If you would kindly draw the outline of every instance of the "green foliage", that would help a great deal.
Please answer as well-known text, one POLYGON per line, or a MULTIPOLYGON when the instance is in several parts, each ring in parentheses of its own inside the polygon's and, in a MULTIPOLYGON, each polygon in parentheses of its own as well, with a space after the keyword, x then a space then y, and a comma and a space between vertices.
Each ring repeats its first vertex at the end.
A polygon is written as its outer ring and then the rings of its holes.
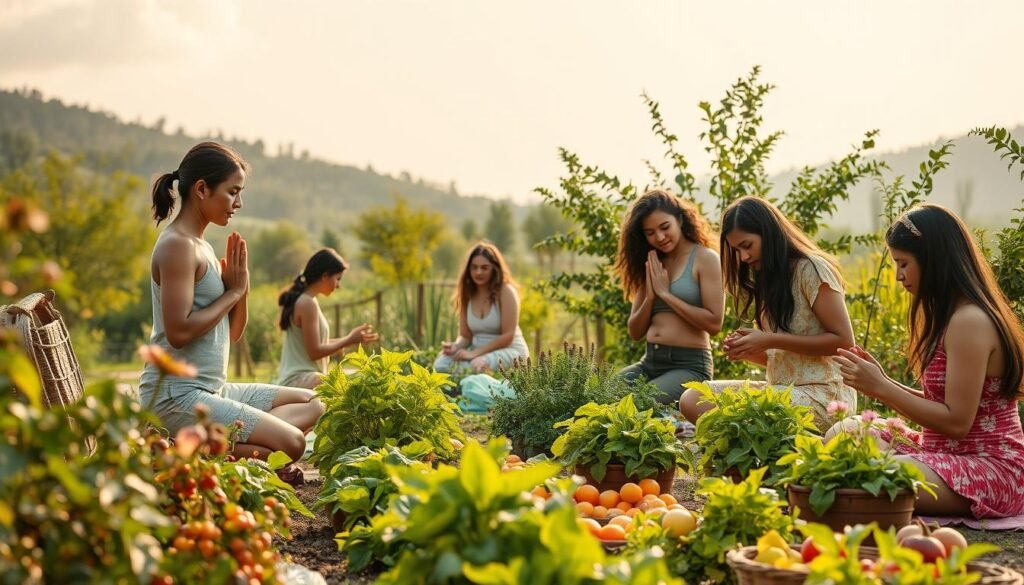
MULTIPOLYGON (((252 289, 248 299, 248 305, 249 317, 245 331, 245 338, 248 344, 251 357, 256 362, 269 362, 276 366, 281 357, 284 332, 279 328, 280 308, 277 303, 277 298, 281 287, 269 283, 252 289)), ((276 377, 276 367, 274 373, 276 377)))
POLYGON ((295 277, 302 271, 313 252, 307 233, 302 228, 289 221, 281 220, 268 227, 259 230, 254 234, 246 238, 249 251, 253 285, 270 284, 279 289, 290 284, 295 277))
POLYGON ((515 243, 515 230, 511 203, 494 201, 490 206, 482 237, 494 243, 506 256, 510 254, 515 243))
MULTIPOLYGON (((1016 215, 1010 219, 1011 225, 1001 230, 996 234, 998 254, 992 261, 992 266, 1000 287, 1006 295, 1018 315, 1024 315, 1024 273, 1020 269, 1024 262, 1024 207, 1015 209, 1016 215)), ((1009 159, 1008 170, 1015 165, 1024 166, 1024 150, 1006 129, 997 127, 972 129, 970 135, 984 137, 1002 159, 1009 159)), ((1024 169, 1019 177, 1024 181, 1024 169)))
POLYGON ((670 566, 689 583, 699 583, 708 579, 718 583, 735 583, 734 576, 727 566, 725 558, 727 552, 739 546, 753 545, 766 531, 775 530, 788 541, 792 536, 794 520, 783 512, 783 504, 774 490, 760 489, 765 469, 761 468, 752 471, 743 482, 735 484, 729 479, 709 478, 702 480, 698 494, 708 496, 703 511, 703 521, 695 530, 668 549, 670 566))
MULTIPOLYGON (((452 287, 444 283, 427 283, 394 287, 390 289, 385 309, 388 322, 382 328, 382 337, 412 348, 440 347, 442 341, 452 341, 458 334, 458 315, 454 309, 451 299, 452 287), (416 340, 415 335, 417 328, 417 312, 420 305, 419 296, 422 290, 422 339, 416 340)), ((424 365, 432 365, 438 353, 436 352, 424 365)))
POLYGON ((524 363, 519 363, 502 372, 515 393, 510 397, 496 396, 492 413, 493 423, 491 432, 492 436, 507 436, 512 442, 514 451, 527 458, 548 451, 563 431, 554 427, 555 423, 570 419, 579 408, 588 403, 605 404, 616 403, 631 393, 638 407, 645 410, 656 406, 655 396, 659 392, 653 385, 627 382, 608 364, 598 362, 592 352, 588 353, 581 348, 567 345, 559 352, 542 353, 524 363))
POLYGON ((778 461, 778 466, 789 466, 777 480, 779 484, 804 486, 811 489, 809 500, 812 510, 816 515, 821 516, 830 508, 835 499, 835 490, 842 488, 852 488, 863 489, 875 496, 885 492, 893 501, 900 492, 924 490, 935 495, 921 470, 911 464, 897 460, 892 450, 881 451, 869 433, 870 422, 863 422, 858 430, 839 432, 826 443, 814 436, 797 436, 795 446, 795 452, 784 456, 778 461))
POLYGON ((425 280, 430 273, 432 263, 431 254, 441 241, 447 221, 442 214, 424 209, 411 209, 406 199, 397 195, 394 207, 378 207, 367 210, 358 216, 350 228, 361 243, 360 258, 367 262, 372 271, 389 283, 398 284, 425 280))
POLYGON ((344 454, 360 446, 375 448, 404 445, 421 440, 428 442, 439 457, 450 460, 456 454, 451 439, 465 440, 458 423, 458 407, 443 394, 442 389, 450 384, 447 374, 436 373, 411 362, 412 352, 398 353, 382 349, 382 353, 367 355, 361 347, 356 352, 346 355, 341 363, 331 368, 315 391, 327 409, 316 425, 316 438, 311 462, 317 465, 321 475, 327 477, 344 454), (356 368, 353 374, 345 374, 343 366, 356 368), (411 373, 401 373, 406 366, 411 373))
POLYGON ((813 434, 817 431, 809 407, 792 405, 791 389, 777 390, 769 386, 762 389, 752 388, 746 382, 738 388, 727 388, 720 392, 713 392, 707 384, 693 382, 685 386, 701 391, 703 401, 712 403, 715 407, 700 417, 696 423, 695 441, 701 451, 698 468, 720 476, 734 470, 744 477, 753 468, 767 467, 766 484, 771 485, 780 471, 778 463, 779 458, 793 451, 796 436, 813 434))
MULTIPOLYGON (((846 292, 847 307, 854 331, 870 333, 870 337, 861 340, 861 345, 877 359, 885 372, 902 383, 910 385, 916 384, 916 378, 908 368, 907 351, 907 330, 911 296, 905 292, 895 278, 895 267, 891 261, 886 261, 884 252, 874 252, 854 267, 846 270, 848 275, 852 274, 846 292)), ((858 399, 858 407, 865 407, 882 412, 888 412, 888 408, 879 401, 860 395, 858 399)))
POLYGON ((912 585, 967 585, 980 579, 980 574, 968 571, 967 563, 989 552, 997 551, 998 547, 988 544, 971 544, 965 549, 954 549, 946 558, 940 559, 934 564, 924 563, 921 552, 897 545, 894 528, 884 532, 874 523, 850 527, 841 535, 836 534, 827 526, 819 524, 806 524, 799 528, 804 535, 813 539, 815 546, 820 552, 808 566, 809 572, 805 582, 809 585, 880 585, 893 579, 883 579, 882 573, 898 578, 899 584, 912 585), (863 541, 871 535, 878 549, 878 557, 873 564, 884 569, 866 572, 862 566, 860 551, 863 541))
POLYGON ((126 583, 149 579, 163 555, 157 538, 173 534, 173 527, 158 505, 159 491, 153 484, 152 462, 138 428, 156 420, 141 412, 137 402, 117 391, 112 381, 88 387, 83 400, 68 406, 66 414, 75 418, 77 424, 71 427, 63 409, 41 409, 38 404, 26 405, 18 400, 7 380, 18 380, 25 360, 12 361, 18 353, 11 336, 0 351, 0 432, 7 438, 0 445, 0 562, 0 583, 126 583), (95 439, 95 452, 91 455, 83 449, 87 436, 95 439))
POLYGON ((421 462, 432 452, 432 447, 424 442, 413 442, 401 448, 392 447, 372 450, 364 446, 356 448, 340 457, 329 475, 325 477, 315 507, 326 509, 330 514, 345 513, 344 530, 350 530, 358 522, 366 523, 372 515, 383 513, 386 509, 391 495, 397 493, 397 488, 390 478, 387 466, 403 465, 415 469, 425 469, 429 466, 421 462))
POLYGON ((566 428, 565 432, 555 440, 551 447, 552 453, 566 466, 582 465, 588 467, 595 480, 600 481, 605 477, 608 463, 623 464, 626 476, 645 478, 673 468, 684 459, 684 449, 674 434, 674 425, 667 419, 655 418, 652 408, 639 412, 630 393, 616 404, 598 404, 591 402, 577 409, 573 418, 556 423, 554 428, 566 428))
POLYGON ((539 266, 543 267, 545 259, 549 262, 549 271, 554 271, 554 263, 561 249, 550 243, 549 238, 573 228, 571 222, 552 205, 541 204, 531 208, 523 222, 522 228, 528 244, 536 255, 539 266))
POLYGON ((101 315, 129 304, 134 291, 127 284, 136 282, 148 269, 148 258, 138 252, 151 248, 155 233, 147 223, 138 198, 142 183, 138 178, 122 172, 102 174, 82 168, 82 156, 67 157, 51 152, 40 161, 10 173, 0 180, 0 203, 7 203, 17 196, 49 212, 49 228, 45 233, 25 232, 22 238, 22 259, 53 260, 69 286, 62 296, 77 316, 101 315), (112 222, 116 222, 116 229, 111 229, 112 222))
POLYGON ((459 469, 445 465, 423 471, 400 465, 388 468, 399 491, 386 512, 373 518, 369 526, 357 526, 352 532, 339 535, 342 551, 348 554, 350 570, 360 570, 376 557, 392 567, 379 577, 378 584, 414 584, 469 583, 515 585, 626 583, 679 583, 667 571, 657 551, 616 563, 607 560, 599 544, 578 523, 571 498, 572 480, 550 480, 559 472, 559 465, 541 461, 520 470, 502 473, 498 461, 508 453, 503 438, 491 441, 486 448, 472 442, 466 446, 459 469), (548 500, 535 500, 526 492, 547 481, 554 495, 548 500))

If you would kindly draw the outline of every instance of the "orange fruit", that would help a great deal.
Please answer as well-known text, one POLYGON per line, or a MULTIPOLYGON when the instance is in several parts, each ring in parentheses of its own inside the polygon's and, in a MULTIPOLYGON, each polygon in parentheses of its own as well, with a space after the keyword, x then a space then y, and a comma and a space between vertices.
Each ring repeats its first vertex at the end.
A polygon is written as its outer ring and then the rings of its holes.
POLYGON ((669 494, 661 494, 659 497, 666 505, 671 506, 678 503, 677 499, 673 495, 669 494))
POLYGON ((594 512, 594 507, 591 503, 587 502, 578 502, 576 505, 577 510, 579 515, 586 517, 591 517, 594 512))
POLYGON ((679 537, 687 535, 696 528, 697 524, 696 517, 687 510, 683 509, 677 509, 673 510, 668 510, 662 517, 662 525, 672 536, 679 537))
POLYGON ((662 509, 666 508, 665 503, 659 499, 655 498, 656 499, 641 501, 638 507, 641 511, 648 512, 655 509, 662 509))
POLYGON ((620 501, 616 508, 622 511, 622 512, 626 512, 631 508, 633 507, 631 503, 624 501, 620 501))
POLYGON ((607 512, 606 517, 610 519, 622 515, 624 515, 624 511, 620 510, 617 506, 613 508, 609 508, 607 512))
POLYGON ((687 509, 682 505, 677 503, 676 504, 672 504, 667 508, 672 509, 687 509))
POLYGON ((600 505, 608 508, 612 508, 618 505, 620 501, 620 496, 618 492, 614 490, 607 490, 600 493, 599 500, 600 505))
POLYGON ((621 515, 613 518, 609 520, 608 524, 614 524, 620 526, 628 533, 632 528, 632 519, 625 515, 621 515))
POLYGON ((540 485, 536 487, 531 492, 533 496, 545 499, 549 499, 552 495, 548 491, 545 486, 540 485))
POLYGON ((631 518, 637 515, 640 511, 639 509, 634 507, 626 511, 626 515, 630 517, 631 518))
POLYGON ((644 494, 651 494, 657 496, 661 493, 661 488, 659 483, 655 479, 647 478, 649 479, 644 479, 639 482, 639 486, 644 494))
POLYGON ((602 519, 606 517, 608 512, 607 508, 599 505, 593 507, 592 517, 596 519, 602 519))
POLYGON ((659 496, 651 494, 644 494, 640 501, 643 502, 658 500, 660 500, 659 496))
POLYGON ((641 500, 644 495, 642 489, 639 485, 630 482, 625 484, 620 488, 619 492, 621 500, 631 503, 635 503, 641 500))
POLYGON ((586 530, 590 532, 593 536, 598 537, 602 527, 597 521, 592 519, 586 518, 577 519, 578 524, 586 530))
POLYGON ((521 462, 522 462, 522 459, 518 456, 514 454, 510 454, 506 459, 506 463, 510 465, 514 463, 521 462))
POLYGON ((587 502, 593 505, 597 505, 600 503, 599 492, 596 487, 586 484, 579 487, 574 494, 574 499, 578 502, 587 502))
POLYGON ((615 524, 607 524, 601 528, 598 537, 602 540, 623 540, 627 537, 624 528, 615 524))

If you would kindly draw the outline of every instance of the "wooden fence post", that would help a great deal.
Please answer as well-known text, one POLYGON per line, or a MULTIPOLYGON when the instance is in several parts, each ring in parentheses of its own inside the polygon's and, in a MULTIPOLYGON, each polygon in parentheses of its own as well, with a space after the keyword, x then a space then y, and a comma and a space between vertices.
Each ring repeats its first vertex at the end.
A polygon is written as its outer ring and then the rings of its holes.
POLYGON ((383 295, 383 291, 378 290, 374 296, 376 315, 375 330, 379 333, 381 328, 382 320, 383 295))
POLYGON ((415 342, 417 346, 421 346, 423 342, 424 314, 425 312, 425 286, 423 282, 417 283, 416 296, 416 317, 415 342))

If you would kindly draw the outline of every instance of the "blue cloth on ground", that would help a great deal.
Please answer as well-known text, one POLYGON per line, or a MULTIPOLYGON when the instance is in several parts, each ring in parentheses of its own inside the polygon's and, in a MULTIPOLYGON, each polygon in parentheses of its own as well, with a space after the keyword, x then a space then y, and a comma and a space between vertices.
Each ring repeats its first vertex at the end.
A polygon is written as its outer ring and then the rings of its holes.
POLYGON ((514 396, 514 391, 507 381, 498 379, 486 374, 475 374, 464 377, 460 382, 461 396, 458 400, 458 404, 464 413, 484 414, 488 412, 493 405, 495 395, 508 398, 514 396))

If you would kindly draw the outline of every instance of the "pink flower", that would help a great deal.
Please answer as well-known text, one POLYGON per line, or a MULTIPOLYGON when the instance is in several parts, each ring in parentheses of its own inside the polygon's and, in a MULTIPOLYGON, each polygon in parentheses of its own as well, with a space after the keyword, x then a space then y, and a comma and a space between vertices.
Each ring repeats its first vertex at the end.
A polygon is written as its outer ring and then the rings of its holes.
POLYGON ((886 425, 889 431, 894 435, 901 435, 905 434, 908 429, 906 425, 902 419, 895 417, 886 420, 886 425))
POLYGON ((827 407, 827 412, 830 416, 837 417, 841 417, 846 415, 849 411, 849 406, 845 402, 841 401, 831 401, 827 407))
POLYGON ((878 418, 878 414, 871 410, 863 410, 860 415, 861 421, 868 425, 878 418))

